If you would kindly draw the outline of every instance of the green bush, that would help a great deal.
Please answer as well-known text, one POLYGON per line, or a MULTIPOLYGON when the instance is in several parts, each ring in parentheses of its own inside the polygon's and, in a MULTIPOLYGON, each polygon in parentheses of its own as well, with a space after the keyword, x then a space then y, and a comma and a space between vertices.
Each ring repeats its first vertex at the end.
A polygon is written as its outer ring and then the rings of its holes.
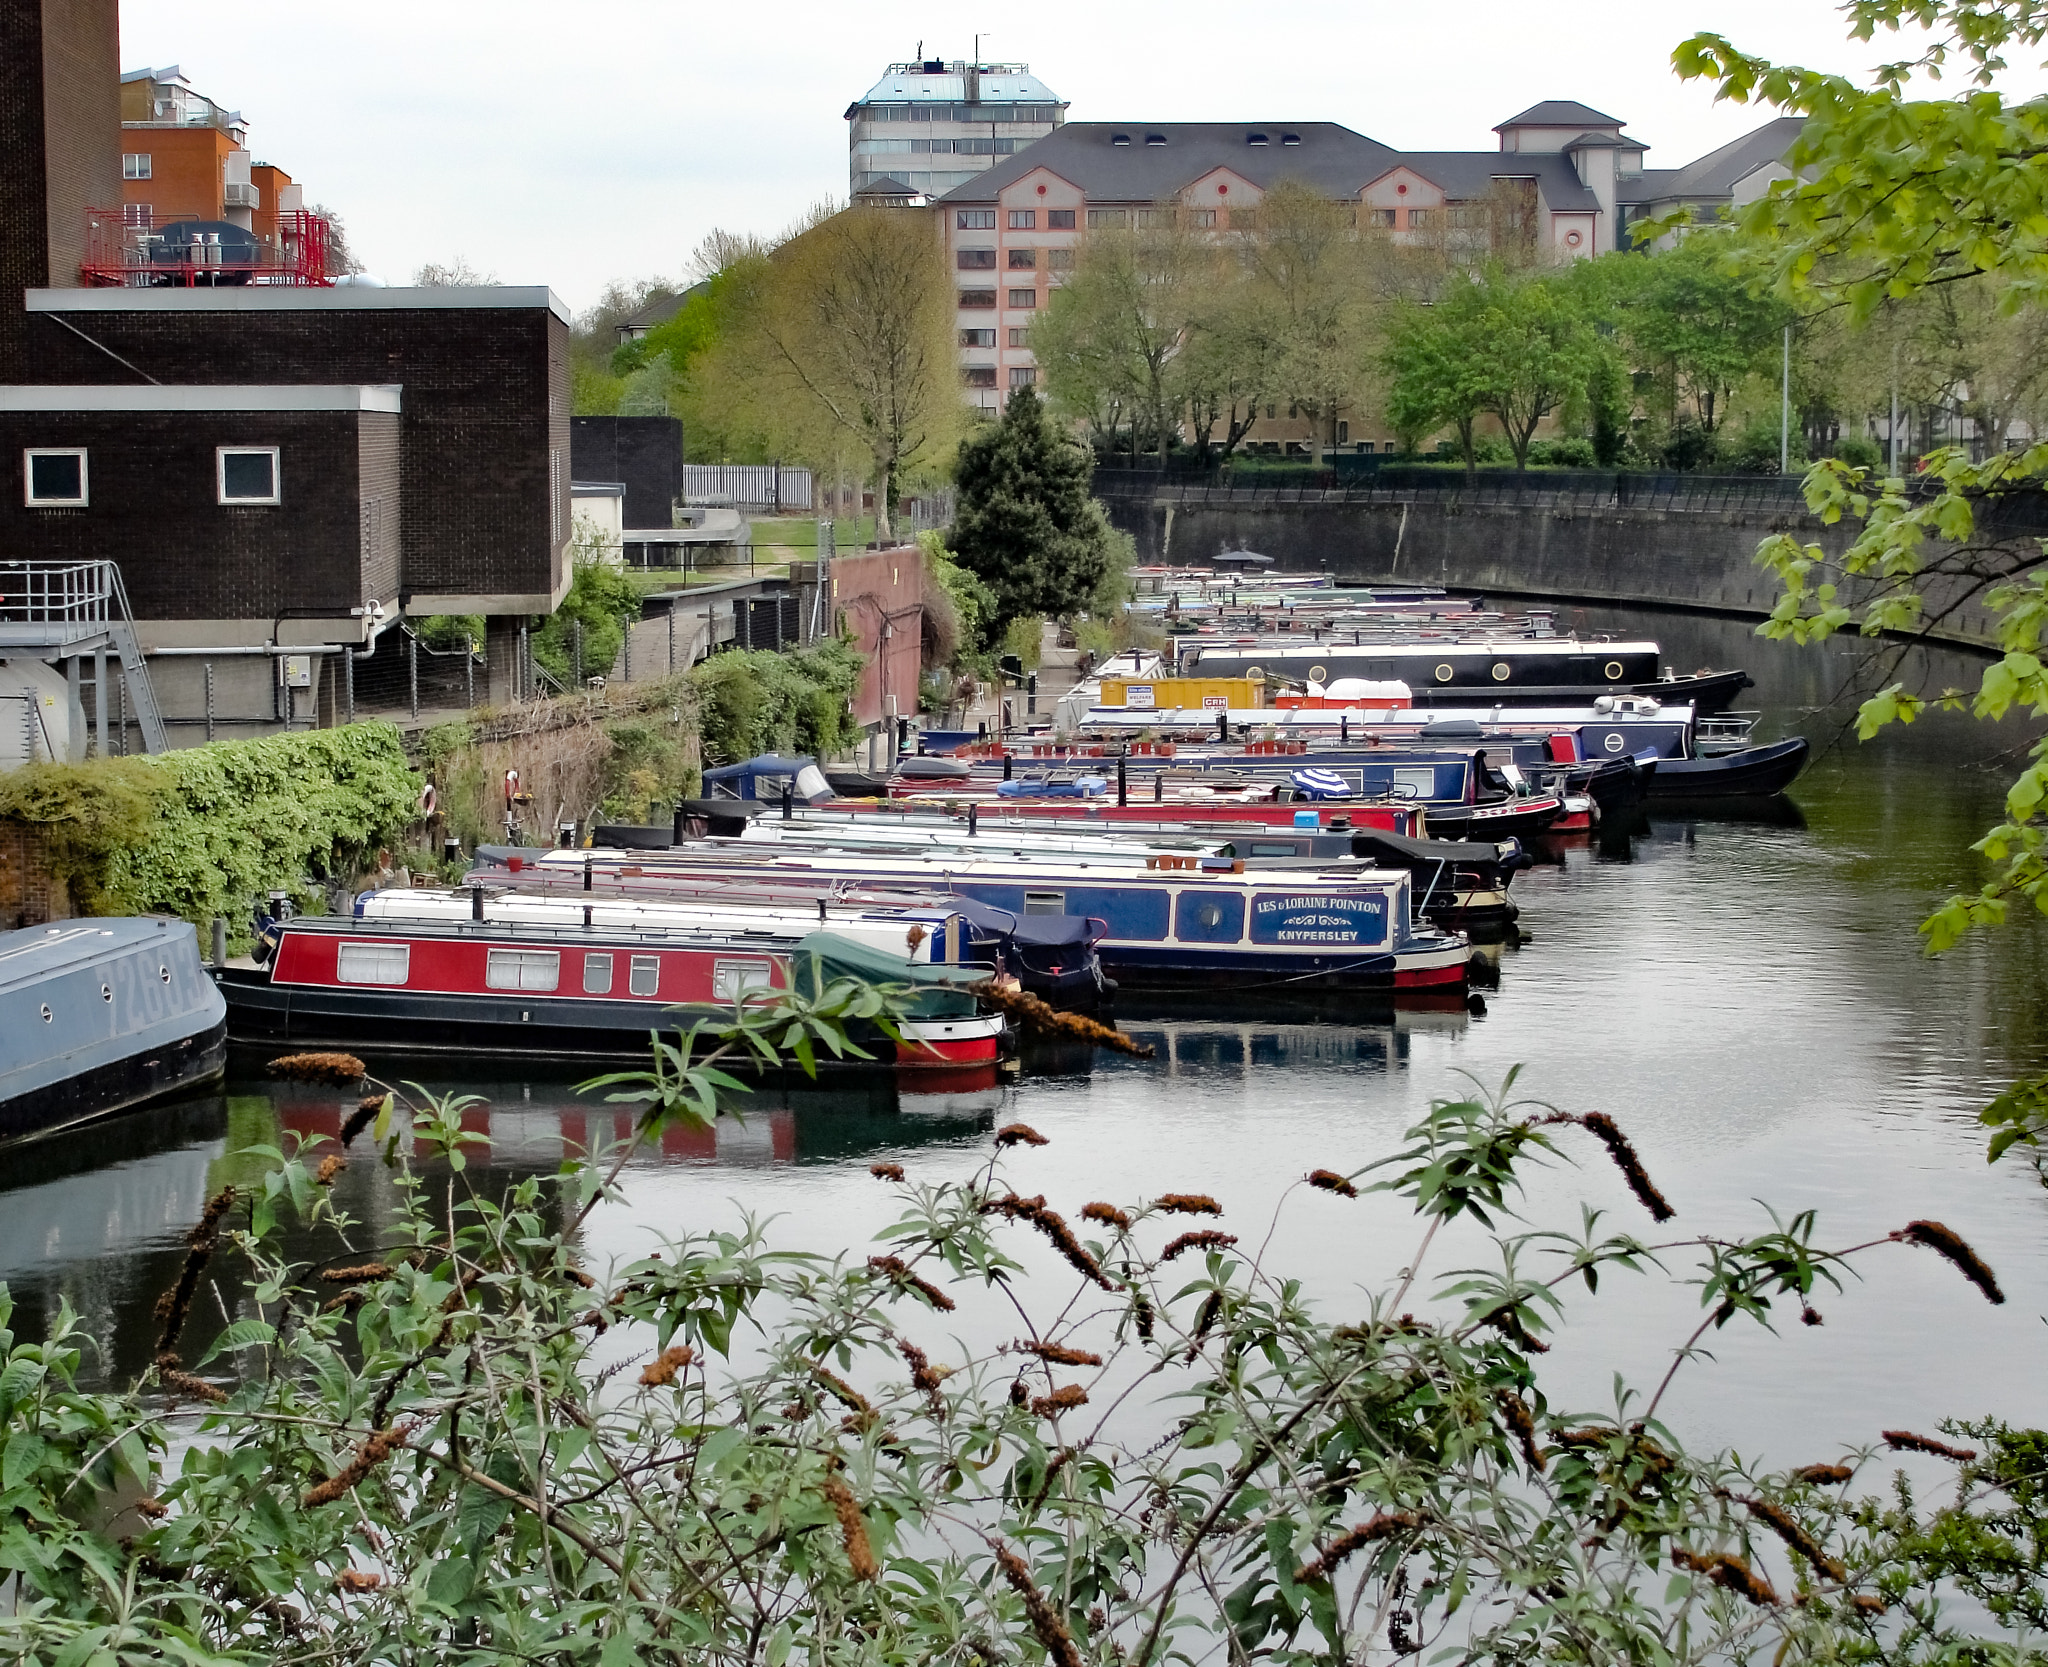
POLYGON ((378 847, 398 841, 417 815, 421 781, 406 761, 396 728, 380 722, 215 744, 145 758, 31 765, 0 777, 0 816, 39 829, 53 869, 69 885, 76 908, 86 914, 169 914, 205 927, 218 914, 239 930, 252 903, 270 889, 285 888, 305 902, 318 896, 308 881, 359 867, 378 847))
POLYGON ((1591 468, 1598 465, 1593 441, 1580 437, 1567 437, 1554 440, 1533 442, 1530 448, 1529 461, 1532 465, 1574 468, 1591 468))
MULTIPOLYGON (((1718 438, 1720 461, 1727 467, 1742 473, 1775 474, 1780 472, 1781 430, 1779 418, 1758 416, 1736 432, 1723 431, 1718 438)), ((1807 462, 1803 435, 1795 429, 1790 436, 1789 459, 1795 467, 1807 462)))
POLYGON ((641 616, 640 592, 622 566, 613 565, 599 554, 578 547, 571 586, 561 605, 530 638, 533 658, 567 688, 576 686, 574 627, 579 621, 583 625, 582 676, 608 676, 618 658, 627 626, 641 616))
POLYGON ((707 763, 727 764, 770 752, 831 756, 849 747, 858 733, 848 711, 867 661, 851 644, 835 638, 804 649, 783 652, 734 650, 717 654, 688 675, 699 705, 701 747, 707 763))
POLYGON ((1872 439, 1864 435, 1851 433, 1841 436, 1832 446, 1832 455, 1840 461, 1853 467, 1877 470, 1884 462, 1884 450, 1872 439))

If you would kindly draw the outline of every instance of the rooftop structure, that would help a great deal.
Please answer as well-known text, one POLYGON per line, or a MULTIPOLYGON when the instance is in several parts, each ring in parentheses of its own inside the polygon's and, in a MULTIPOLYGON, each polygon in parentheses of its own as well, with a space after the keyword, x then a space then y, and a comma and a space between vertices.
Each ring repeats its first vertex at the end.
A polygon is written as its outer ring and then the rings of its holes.
POLYGON ((890 65, 884 76, 844 112, 849 125, 849 195, 871 197, 875 187, 893 201, 943 193, 965 184, 997 161, 1039 140, 1063 123, 1067 106, 1023 64, 921 59, 890 65))

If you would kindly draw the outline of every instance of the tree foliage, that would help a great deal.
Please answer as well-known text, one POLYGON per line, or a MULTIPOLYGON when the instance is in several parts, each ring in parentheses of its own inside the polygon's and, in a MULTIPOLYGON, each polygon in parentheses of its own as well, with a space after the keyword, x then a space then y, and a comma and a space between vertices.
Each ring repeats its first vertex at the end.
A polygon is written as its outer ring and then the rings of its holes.
POLYGON ((728 321, 701 358, 701 398, 717 406, 736 428, 758 433, 773 454, 830 468, 851 451, 876 487, 877 535, 888 538, 897 500, 907 479, 944 470, 966 419, 955 362, 953 287, 941 244, 922 215, 874 207, 857 207, 821 216, 770 251, 748 255, 727 268, 719 299, 728 321))
POLYGON ((872 1246, 831 1254, 772 1247, 762 1223, 693 1228, 618 1267, 582 1266, 578 1234, 643 1144, 716 1118, 747 1061, 844 1056, 893 1028, 900 995, 818 977, 723 1024, 657 1040, 651 1067, 597 1083, 636 1113, 632 1141, 492 1192, 475 1185, 467 1101, 373 1093, 333 1145, 254 1153, 260 1177, 211 1200, 164 1304, 156 1365, 128 1395, 79 1391, 80 1322, 67 1308, 41 1343, 0 1334, 0 1559, 20 1583, 0 1644, 20 1662, 557 1664, 1027 1661, 1133 1667, 1202 1659, 1347 1664, 1419 1653, 1473 1662, 2017 1661, 2042 1622, 2043 1434, 1994 1424, 1869 1434, 1794 1470, 1690 1453, 1659 1413, 1677 1372, 1707 1370, 1709 1334, 1815 1311, 1858 1259, 1924 1246, 1995 1302, 2004 1294, 1967 1244, 1933 1221, 1837 1251, 1805 1214, 1747 1238, 1643 1237, 1592 1212, 1566 1231, 1510 1225, 1526 1170, 1577 1152, 1610 1157, 1653 1220, 1673 1213, 1614 1123, 1489 1094, 1438 1102, 1379 1164, 1307 1173, 1280 1208, 1334 1220, 1372 1194, 1411 1212, 1414 1252, 1339 1323, 1319 1313, 1221 1201, 1131 1176, 1111 1199, 1049 1203, 1032 1181, 1034 1130, 1007 1126, 969 1179, 936 1182, 877 1165, 896 1212, 872 1246), (1546 1394, 1545 1334, 1624 1277, 1691 1278, 1703 1316, 1656 1387, 1580 1411, 1546 1394), (205 1356, 182 1359, 187 1316, 223 1250, 252 1270, 205 1356), (347 1215, 331 1183, 368 1143, 394 1168, 396 1203, 373 1224, 347 1215))
POLYGON ((1061 430, 1028 387, 1012 392, 1001 420, 973 436, 960 449, 956 472, 958 499, 951 536, 959 562, 995 594, 995 626, 1021 616, 1072 616, 1087 608, 1098 592, 1110 563, 1112 533, 1101 506, 1089 495, 1093 464, 1086 450, 1061 430))

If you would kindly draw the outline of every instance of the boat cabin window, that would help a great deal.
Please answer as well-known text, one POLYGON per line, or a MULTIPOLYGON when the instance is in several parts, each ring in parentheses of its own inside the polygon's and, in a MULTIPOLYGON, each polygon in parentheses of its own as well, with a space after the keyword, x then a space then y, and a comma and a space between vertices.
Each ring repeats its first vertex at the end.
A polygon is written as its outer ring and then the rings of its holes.
POLYGON ((1024 893, 1022 914, 1027 915, 1063 915, 1067 912, 1065 892, 1057 891, 1028 891, 1024 893))
POLYGON ((555 991, 559 986, 560 952, 492 948, 487 952, 486 987, 496 990, 531 991, 555 991))
POLYGON ((583 991, 590 994, 610 994, 613 982, 613 956, 609 953, 590 952, 585 954, 583 962, 583 991))
POLYGON ((1411 768, 1396 767, 1392 776, 1392 792, 1394 797, 1408 799, 1433 797, 1436 793, 1436 772, 1433 767, 1411 768))
POLYGON ((409 974, 409 945, 393 943, 344 943, 339 946, 337 965, 337 981, 347 984, 401 985, 407 982, 409 974))
POLYGON ((1249 854, 1254 857, 1291 857, 1299 854, 1299 847, 1293 843, 1263 843, 1254 841, 1249 848, 1249 854))
POLYGON ((767 961, 721 959, 714 964, 713 995, 715 1000, 738 1004, 750 990, 771 988, 771 967, 767 961))
POLYGON ((660 957, 655 955, 633 955, 631 959, 629 982, 630 993, 634 996, 652 996, 658 993, 660 971, 660 957))

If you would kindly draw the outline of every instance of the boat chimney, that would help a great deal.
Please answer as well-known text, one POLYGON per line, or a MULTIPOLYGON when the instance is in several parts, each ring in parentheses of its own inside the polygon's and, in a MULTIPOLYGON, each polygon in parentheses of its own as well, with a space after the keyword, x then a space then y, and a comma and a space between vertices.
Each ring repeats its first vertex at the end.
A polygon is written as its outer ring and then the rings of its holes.
POLYGON ((685 841, 685 810, 680 800, 675 806, 672 835, 672 847, 680 847, 685 841))
POLYGON ((1002 779, 1006 781, 1013 779, 1013 758, 1006 746, 1003 756, 1003 772, 1002 779))
POLYGON ((968 835, 975 838, 978 834, 978 805, 970 803, 968 814, 968 835))
POLYGON ((226 965, 227 955, 227 922, 224 916, 214 916, 212 922, 212 951, 213 963, 216 969, 222 968, 226 965))
POLYGON ((583 880, 582 889, 588 892, 593 890, 593 879, 594 857, 587 854, 583 866, 583 880))
POLYGON ((451 834, 444 837, 443 844, 443 862, 448 863, 454 863, 460 861, 462 855, 459 837, 451 834))
POLYGON ((793 821, 793 783, 785 782, 781 804, 781 819, 786 822, 793 821))
POLYGON ((1120 809, 1128 807, 1127 747, 1119 751, 1117 762, 1117 781, 1118 805, 1120 809))
POLYGON ((481 883, 471 887, 471 917, 473 921, 481 921, 485 918, 484 903, 484 891, 481 883))

